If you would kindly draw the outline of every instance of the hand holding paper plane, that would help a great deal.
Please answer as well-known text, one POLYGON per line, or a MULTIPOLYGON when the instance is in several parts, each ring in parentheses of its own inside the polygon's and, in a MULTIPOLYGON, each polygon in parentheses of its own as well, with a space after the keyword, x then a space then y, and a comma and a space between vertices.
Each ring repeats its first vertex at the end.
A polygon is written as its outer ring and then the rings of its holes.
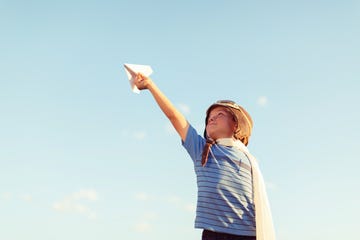
POLYGON ((152 70, 151 66, 145 65, 127 64, 124 64, 125 70, 126 73, 130 82, 131 88, 134 93, 140 93, 140 90, 136 87, 135 82, 136 76, 139 72, 147 77, 148 77, 152 74, 153 70, 152 70))

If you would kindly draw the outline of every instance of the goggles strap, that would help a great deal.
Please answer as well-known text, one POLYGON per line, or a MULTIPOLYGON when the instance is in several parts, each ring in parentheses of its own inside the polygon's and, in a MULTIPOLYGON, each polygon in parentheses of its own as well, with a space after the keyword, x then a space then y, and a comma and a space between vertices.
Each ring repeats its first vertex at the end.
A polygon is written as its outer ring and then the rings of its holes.
POLYGON ((201 163, 203 167, 206 165, 208 158, 209 153, 212 145, 215 144, 215 141, 211 139, 207 139, 206 142, 206 143, 203 149, 202 158, 201 163))

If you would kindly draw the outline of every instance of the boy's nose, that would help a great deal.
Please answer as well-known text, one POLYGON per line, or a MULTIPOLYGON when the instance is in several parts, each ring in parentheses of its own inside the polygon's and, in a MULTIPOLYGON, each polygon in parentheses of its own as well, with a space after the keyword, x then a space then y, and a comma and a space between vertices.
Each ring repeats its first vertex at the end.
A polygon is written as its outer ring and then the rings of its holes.
POLYGON ((211 116, 208 121, 208 123, 215 121, 217 119, 217 115, 213 115, 215 116, 211 116))

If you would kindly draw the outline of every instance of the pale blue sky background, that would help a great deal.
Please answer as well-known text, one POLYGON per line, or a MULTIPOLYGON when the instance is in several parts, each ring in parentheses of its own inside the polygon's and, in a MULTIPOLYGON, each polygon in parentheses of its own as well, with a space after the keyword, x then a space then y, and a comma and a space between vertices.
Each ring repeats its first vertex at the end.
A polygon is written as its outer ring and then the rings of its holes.
POLYGON ((252 115, 255 125, 249 148, 258 159, 267 184, 278 240, 358 239, 360 206, 359 142, 360 62, 360 1, 338 1, 213 1, 158 1, 38 1, 0 0, 0 239, 13 240, 143 239, 154 240, 200 239, 200 231, 193 228, 196 199, 196 184, 191 160, 148 92, 138 95, 131 92, 122 63, 150 64, 154 69, 153 79, 198 130, 202 133, 206 107, 218 99, 232 99, 244 106, 252 115))

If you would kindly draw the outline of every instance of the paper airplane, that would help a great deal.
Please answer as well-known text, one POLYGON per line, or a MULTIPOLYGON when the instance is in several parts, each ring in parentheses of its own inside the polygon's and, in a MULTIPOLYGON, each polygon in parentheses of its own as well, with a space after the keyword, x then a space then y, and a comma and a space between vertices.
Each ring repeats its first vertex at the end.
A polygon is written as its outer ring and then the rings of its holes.
POLYGON ((138 73, 140 73, 148 77, 152 74, 153 70, 152 70, 151 66, 147 65, 127 64, 124 64, 126 74, 127 74, 131 87, 132 91, 135 93, 140 93, 140 91, 136 86, 134 82, 138 73))

